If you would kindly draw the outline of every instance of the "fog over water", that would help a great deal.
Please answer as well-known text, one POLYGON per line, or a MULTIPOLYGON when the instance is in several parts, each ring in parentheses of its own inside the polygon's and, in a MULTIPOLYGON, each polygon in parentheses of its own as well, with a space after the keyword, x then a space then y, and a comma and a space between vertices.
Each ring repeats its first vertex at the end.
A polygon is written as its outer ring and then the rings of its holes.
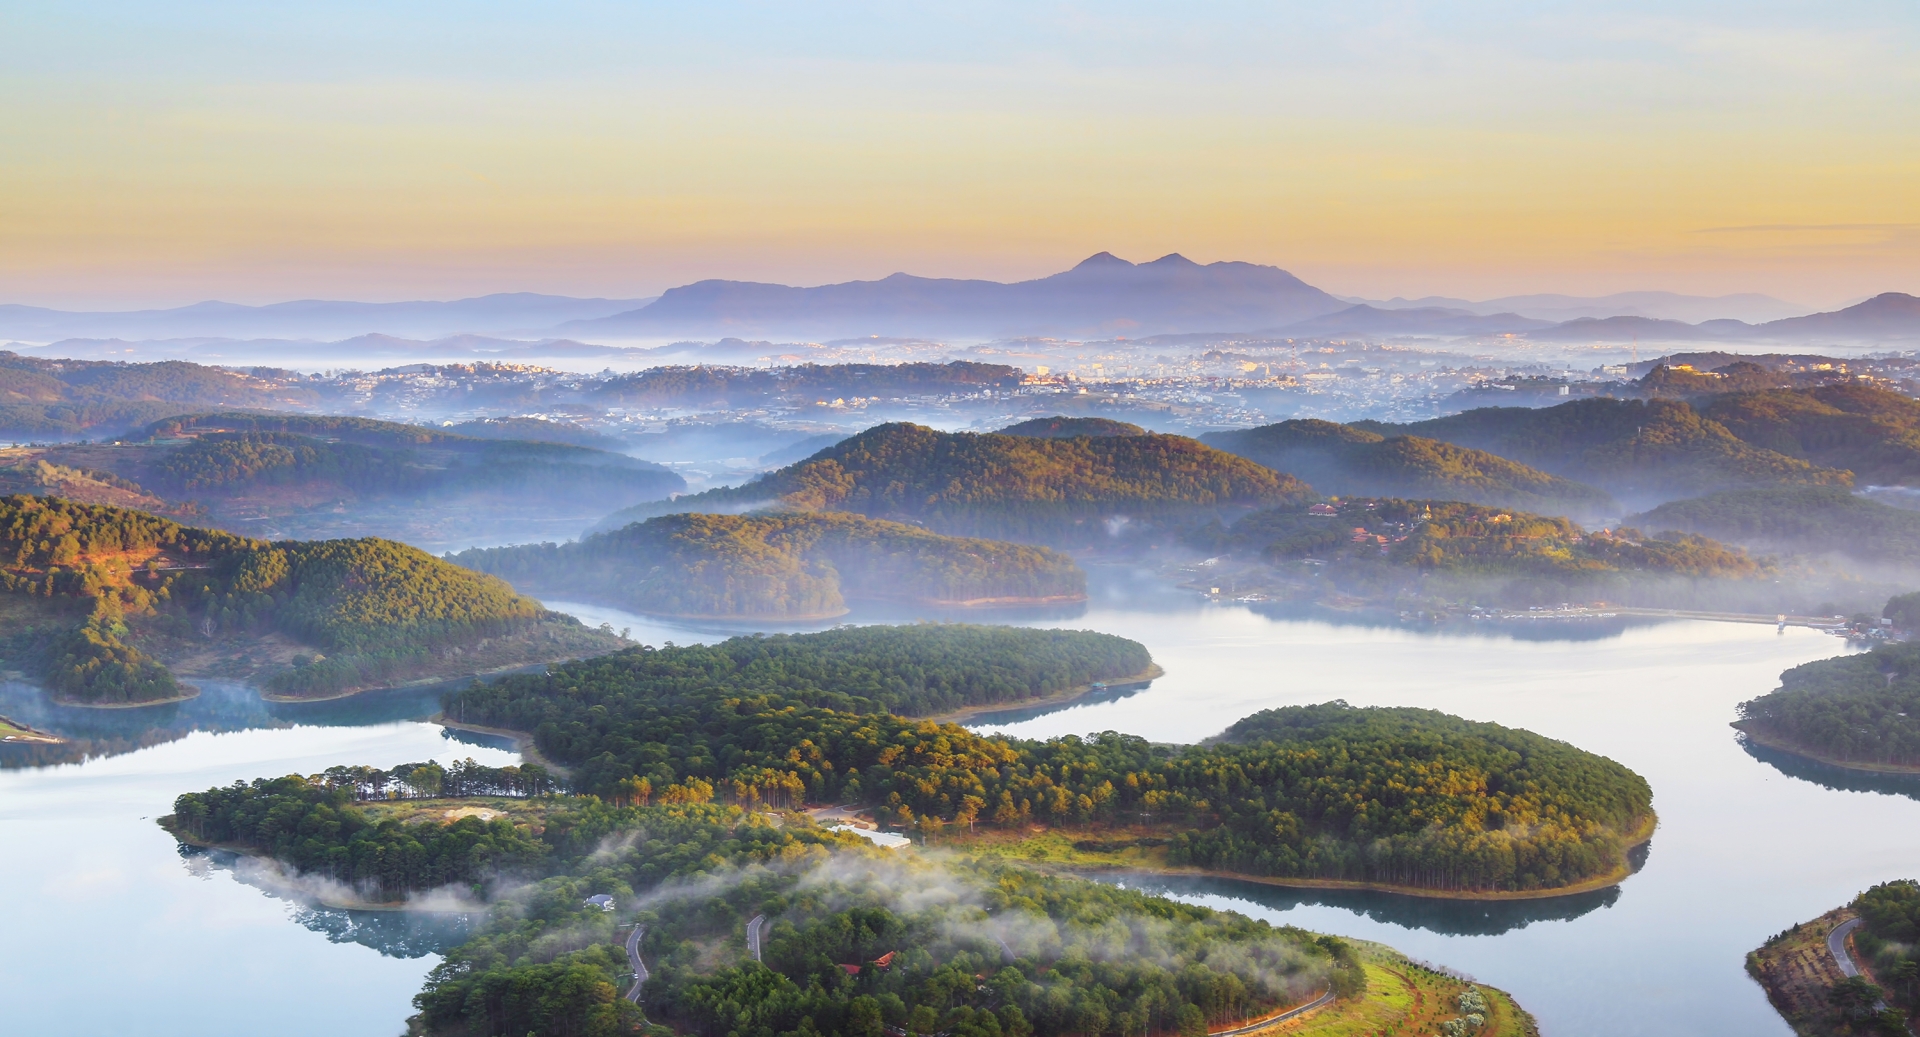
MULTIPOLYGON (((1133 876, 1125 882, 1315 930, 1375 939, 1511 991, 1551 1035, 1789 1033, 1742 968, 1743 955, 1774 932, 1838 905, 1871 883, 1920 871, 1920 790, 1809 771, 1745 751, 1728 726, 1738 702, 1772 690, 1783 668, 1845 651, 1842 641, 1806 629, 1703 622, 1593 628, 1524 621, 1447 632, 1262 615, 1245 606, 1209 604, 1102 570, 1091 603, 1025 622, 1108 631, 1143 641, 1168 673, 1145 688, 1034 716, 983 718, 978 726, 1033 738, 1114 728, 1169 742, 1200 739, 1261 708, 1341 698, 1357 704, 1416 705, 1533 730, 1618 759, 1650 780, 1662 822, 1639 872, 1616 889, 1541 901, 1478 903, 1133 876)), ((215 855, 185 855, 152 822, 178 793, 245 778, 317 771, 330 764, 473 758, 496 766, 512 758, 498 747, 448 739, 438 727, 393 718, 394 703, 370 700, 364 727, 348 712, 259 714, 260 729, 194 734, 88 762, 0 771, 0 875, 14 903, 0 951, 0 989, 18 1033, 394 1035, 438 949, 461 928, 317 909, 285 900, 215 855), (94 996, 105 982, 119 985, 115 998, 94 996)), ((712 642, 738 632, 550 601, 595 626, 604 622, 650 644, 712 642)), ((857 622, 919 619, 898 611, 846 617, 857 622)), ((8 685, 8 709, 37 690, 8 685)))

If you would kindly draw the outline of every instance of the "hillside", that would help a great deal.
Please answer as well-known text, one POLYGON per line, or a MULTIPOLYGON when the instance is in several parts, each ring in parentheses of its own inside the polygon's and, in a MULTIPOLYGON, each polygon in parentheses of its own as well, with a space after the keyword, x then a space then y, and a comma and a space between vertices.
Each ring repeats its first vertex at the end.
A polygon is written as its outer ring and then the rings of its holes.
POLYGON ((312 405, 318 396, 311 390, 289 382, 179 361, 143 364, 97 361, 51 360, 0 351, 0 439, 50 441, 119 434, 160 418, 190 410, 241 407, 273 408, 312 405))
POLYGON ((59 492, 88 502, 140 507, 267 538, 326 538, 382 535, 425 545, 503 535, 534 537, 570 531, 614 508, 663 498, 686 487, 683 478, 663 468, 619 454, 560 442, 470 437, 424 427, 352 417, 229 412, 166 418, 116 442, 0 450, 0 487, 18 492, 59 492))
POLYGON ((621 643, 548 611, 494 578, 459 568, 404 545, 376 539, 269 543, 182 525, 145 513, 39 497, 0 497, 0 593, 30 609, 31 621, 11 623, 0 649, 8 661, 38 671, 61 697, 88 704, 134 704, 187 695, 173 671, 258 679, 275 692, 296 697, 336 694, 418 677, 460 674, 607 650, 621 643))
POLYGON ((471 550, 449 558, 457 564, 502 577, 522 589, 656 614, 737 619, 811 619, 845 613, 848 601, 890 601, 937 605, 1014 604, 1082 600, 1085 596, 1085 576, 1069 557, 1045 548, 944 536, 911 526, 842 514, 785 512, 753 516, 686 514, 665 516, 570 543, 471 550))
POLYGON ((1303 500, 1313 492, 1305 483, 1183 437, 1154 434, 1057 439, 993 434, 945 433, 905 423, 876 426, 748 484, 682 497, 668 505, 646 505, 610 516, 598 528, 615 528, 662 512, 725 512, 771 507, 810 511, 850 511, 876 518, 916 522, 943 533, 1050 543, 1101 544, 1126 529, 1168 520, 1185 521, 1217 512, 1303 500))
POLYGON ((1590 533, 1569 520, 1461 502, 1347 498, 1334 504, 1256 512, 1232 524, 1189 534, 1191 546, 1228 557, 1264 563, 1265 568, 1229 574, 1218 566, 1202 570, 1196 579, 1209 585, 1231 584, 1236 593, 1257 592, 1276 599, 1308 601, 1342 597, 1402 608, 1432 608, 1440 602, 1479 606, 1524 607, 1595 601, 1662 607, 1698 607, 1739 602, 1771 611, 1785 591, 1775 583, 1779 566, 1701 537, 1653 538, 1627 527, 1590 533))
POLYGON ((1846 556, 1862 567, 1920 566, 1920 512, 1889 506, 1836 487, 1787 487, 1778 489, 1729 491, 1698 498, 1669 502, 1629 520, 1643 528, 1680 530, 1767 551, 1846 556))
POLYGON ((1486 451, 1564 478, 1599 486, 1629 506, 1647 507, 1671 499, 1735 488, 1800 485, 1851 486, 1852 474, 1740 439, 1726 426, 1679 400, 1622 400, 1594 398, 1543 408, 1482 408, 1457 415, 1401 425, 1359 421, 1355 426, 1384 435, 1416 435, 1486 451))
POLYGON ((1322 493, 1345 496, 1425 498, 1524 508, 1554 513, 1603 514, 1613 503, 1605 491, 1551 475, 1487 452, 1417 436, 1386 437, 1362 428, 1303 418, 1250 429, 1208 433, 1200 438, 1207 444, 1304 479, 1322 493))
POLYGON ((1131 423, 1096 417, 1057 417, 1033 418, 999 430, 995 434, 1039 438, 1071 438, 1083 436, 1127 436, 1147 434, 1147 430, 1131 423))
POLYGON ((1850 381, 1803 390, 1787 390, 1723 396, 1704 405, 1702 414, 1747 443, 1828 468, 1851 470, 1860 485, 1920 485, 1920 401, 1882 388, 1850 381))

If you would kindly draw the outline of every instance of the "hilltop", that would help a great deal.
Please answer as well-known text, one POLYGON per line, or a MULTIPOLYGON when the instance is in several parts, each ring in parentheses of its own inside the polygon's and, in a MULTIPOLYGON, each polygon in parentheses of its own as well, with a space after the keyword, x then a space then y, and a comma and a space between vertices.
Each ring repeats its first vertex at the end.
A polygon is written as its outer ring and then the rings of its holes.
POLYGON ((782 512, 755 516, 695 514, 669 515, 568 543, 472 550, 449 557, 454 563, 504 578, 520 588, 656 614, 729 619, 796 619, 845 614, 848 601, 888 601, 950 606, 1031 604, 1083 600, 1086 577, 1069 557, 1046 548, 939 535, 917 527, 837 513, 782 512))
POLYGON ((939 532, 1052 543, 1101 543, 1132 527, 1307 499, 1313 490, 1301 481, 1183 437, 1154 434, 1097 437, 1043 438, 997 434, 945 433, 909 423, 879 425, 828 447, 812 457, 743 485, 682 497, 667 505, 646 505, 609 516, 598 528, 615 528, 652 515, 671 512, 725 512, 771 507, 808 511, 850 511, 871 517, 920 523, 939 532))
POLYGON ((996 434, 1040 438, 1072 438, 1084 436, 1130 436, 1147 434, 1147 430, 1135 424, 1106 418, 1056 416, 1031 419, 997 430, 996 434))
POLYGON ((1487 452, 1418 436, 1386 436, 1363 428, 1303 418, 1250 429, 1208 433, 1200 438, 1207 444, 1306 480, 1322 493, 1345 496, 1429 498, 1567 513, 1590 514, 1603 512, 1614 504, 1605 491, 1551 475, 1487 452))
POLYGON ((426 543, 503 531, 534 535, 572 528, 611 509, 663 498, 686 487, 683 478, 665 469, 621 454, 562 442, 472 437, 419 426, 354 417, 226 412, 165 418, 114 442, 0 450, 0 491, 59 494, 88 502, 137 507, 182 518, 205 520, 244 534, 273 538, 389 535, 426 543))
POLYGON ((450 676, 607 650, 622 643, 541 607, 500 580, 451 565, 408 546, 379 539, 271 543, 183 525, 141 512, 40 497, 0 496, 0 596, 13 614, 0 648, 7 659, 38 671, 62 698, 86 704, 137 704, 188 695, 173 671, 259 678, 274 692, 295 697, 326 696, 428 676, 450 676))
POLYGON ((1384 435, 1416 435, 1489 452, 1564 478, 1599 486, 1630 505, 1648 506, 1667 500, 1734 488, 1801 485, 1851 486, 1852 473, 1779 451, 1763 442, 1749 442, 1687 402, 1669 399, 1627 400, 1593 398, 1546 408, 1483 408, 1448 417, 1400 425, 1358 421, 1355 426, 1384 435))

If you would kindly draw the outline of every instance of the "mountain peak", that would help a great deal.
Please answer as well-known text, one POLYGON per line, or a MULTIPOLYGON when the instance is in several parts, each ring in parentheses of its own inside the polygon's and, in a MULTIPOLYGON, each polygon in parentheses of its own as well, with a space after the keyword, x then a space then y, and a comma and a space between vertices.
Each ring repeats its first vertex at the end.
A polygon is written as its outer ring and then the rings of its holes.
POLYGON ((1202 266, 1177 252, 1168 254, 1141 266, 1147 267, 1164 268, 1192 268, 1197 269, 1202 266))
POLYGON ((1102 251, 1082 261, 1073 268, 1074 271, 1124 268, 1131 269, 1135 264, 1117 257, 1106 251, 1102 251))

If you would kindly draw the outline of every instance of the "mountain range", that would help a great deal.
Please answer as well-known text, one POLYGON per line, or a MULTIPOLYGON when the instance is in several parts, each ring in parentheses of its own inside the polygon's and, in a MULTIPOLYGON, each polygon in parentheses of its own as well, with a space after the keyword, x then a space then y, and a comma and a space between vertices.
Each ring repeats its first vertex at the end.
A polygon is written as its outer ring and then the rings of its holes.
POLYGON ((1186 333, 1251 333, 1307 338, 1358 338, 1519 336, 1542 341, 1606 343, 1716 341, 1873 344, 1920 339, 1920 297, 1892 291, 1836 311, 1796 315, 1798 307, 1762 296, 1693 297, 1660 292, 1635 292, 1590 299, 1566 296, 1518 296, 1478 303, 1436 298, 1369 303, 1338 298, 1277 267, 1241 262, 1197 263, 1175 253, 1138 265, 1103 251, 1056 275, 1013 283, 894 274, 885 278, 808 287, 712 279, 670 289, 656 299, 583 299, 521 293, 442 302, 359 303, 309 300, 254 307, 212 302, 165 310, 87 313, 0 304, 0 338, 59 345, 89 356, 127 355, 149 360, 161 343, 178 355, 256 354, 289 341, 321 343, 348 353, 391 351, 393 337, 437 340, 435 349, 526 358, 589 355, 609 342, 670 343, 677 339, 758 338, 817 341, 877 336, 982 339, 1025 337, 1129 338, 1186 333))

